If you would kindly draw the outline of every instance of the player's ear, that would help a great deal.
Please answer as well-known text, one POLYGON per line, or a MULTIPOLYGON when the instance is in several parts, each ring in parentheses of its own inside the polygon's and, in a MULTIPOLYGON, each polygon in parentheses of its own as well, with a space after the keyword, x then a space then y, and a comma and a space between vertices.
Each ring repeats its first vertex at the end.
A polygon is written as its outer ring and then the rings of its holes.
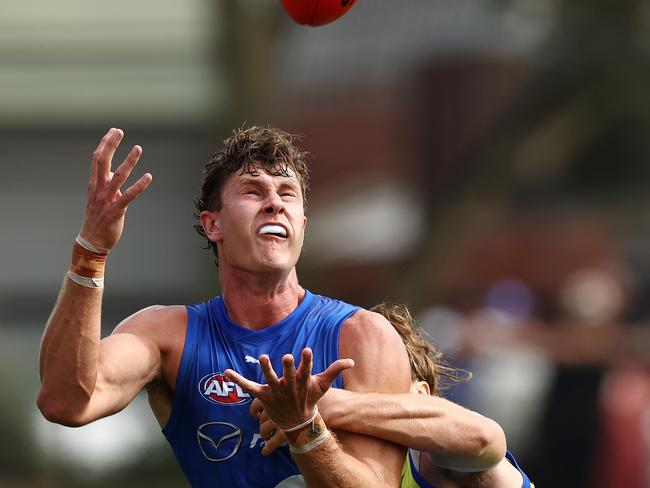
POLYGON ((421 380, 417 380, 412 382, 411 388, 411 392, 414 393, 426 395, 430 395, 430 388, 429 384, 425 381, 421 380))
POLYGON ((303 226, 301 234, 301 247, 304 243, 305 229, 306 229, 307 223, 307 218, 305 215, 303 218, 303 226))
POLYGON ((220 222, 220 212, 216 211, 203 210, 200 215, 200 221, 206 235, 209 240, 216 243, 221 242, 223 238, 222 236, 220 222))

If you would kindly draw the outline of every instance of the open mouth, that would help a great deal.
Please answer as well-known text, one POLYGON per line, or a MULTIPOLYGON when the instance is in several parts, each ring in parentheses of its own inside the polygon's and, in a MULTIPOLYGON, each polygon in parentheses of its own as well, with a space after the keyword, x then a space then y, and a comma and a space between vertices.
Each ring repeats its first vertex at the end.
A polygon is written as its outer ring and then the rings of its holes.
POLYGON ((269 235, 281 238, 287 238, 287 230, 283 226, 274 224, 269 224, 261 227, 259 231, 259 235, 269 235))

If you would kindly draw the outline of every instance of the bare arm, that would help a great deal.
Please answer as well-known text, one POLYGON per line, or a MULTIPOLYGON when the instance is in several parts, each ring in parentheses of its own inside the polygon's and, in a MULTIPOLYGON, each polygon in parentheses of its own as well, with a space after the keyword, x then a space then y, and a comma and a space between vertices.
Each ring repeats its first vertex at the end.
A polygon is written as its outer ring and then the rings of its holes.
MULTIPOLYGON (((160 372, 160 351, 153 341, 134 334, 117 334, 101 342, 101 307, 103 288, 93 288, 80 285, 66 276, 56 303, 47 323, 41 344, 40 363, 41 389, 37 403, 45 417, 53 421, 72 426, 80 425, 115 412, 124 407, 144 385, 160 372)), ((107 252, 116 244, 122 233, 127 205, 146 189, 151 181, 151 175, 146 174, 123 193, 119 189, 130 174, 143 151, 136 145, 124 161, 113 173, 111 169, 112 158, 123 136, 122 130, 112 129, 104 137, 93 154, 84 224, 80 235, 95 248, 107 252)), ((148 323, 140 314, 129 319, 123 325, 123 330, 136 329, 148 323)))
POLYGON ((363 394, 331 388, 318 404, 327 424, 331 427, 381 438, 413 449, 430 453, 433 463, 444 468, 461 471, 481 471, 491 468, 504 458, 506 446, 505 433, 495 421, 460 406, 443 398, 421 394, 404 394, 392 395, 372 393, 363 394))

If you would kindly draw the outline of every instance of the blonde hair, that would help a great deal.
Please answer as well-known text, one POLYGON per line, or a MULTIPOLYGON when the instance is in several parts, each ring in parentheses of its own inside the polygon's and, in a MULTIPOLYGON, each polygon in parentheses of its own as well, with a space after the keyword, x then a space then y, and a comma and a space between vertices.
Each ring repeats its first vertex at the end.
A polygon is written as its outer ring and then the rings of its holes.
POLYGON ((467 381, 473 377, 471 373, 463 370, 450 367, 446 364, 443 354, 437 350, 433 342, 426 339, 427 334, 417 323, 406 306, 386 303, 382 303, 375 306, 370 310, 384 316, 397 331, 406 347, 410 362, 412 381, 423 380, 429 385, 432 395, 437 395, 452 384, 467 381))

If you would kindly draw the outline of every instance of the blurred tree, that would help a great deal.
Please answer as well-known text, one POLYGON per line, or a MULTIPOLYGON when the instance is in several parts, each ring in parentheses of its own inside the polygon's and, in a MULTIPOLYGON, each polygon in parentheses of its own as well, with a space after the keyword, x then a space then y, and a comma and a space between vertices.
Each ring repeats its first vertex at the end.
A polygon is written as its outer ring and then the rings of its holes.
MULTIPOLYGON (((450 249, 456 248, 465 230, 476 216, 498 210, 519 213, 549 206, 556 207, 576 203, 601 205, 604 211, 625 201, 633 204, 646 197, 645 182, 650 175, 650 101, 646 88, 650 83, 649 4, 641 0, 614 2, 610 0, 579 1, 555 1, 554 25, 535 61, 503 63, 487 59, 456 61, 458 75, 450 80, 452 99, 449 89, 432 101, 436 90, 421 90, 426 100, 416 99, 421 122, 418 140, 423 141, 421 193, 428 202, 431 231, 414 257, 400 294, 419 308, 444 293, 437 278, 450 249), (458 108, 467 100, 475 102, 454 120, 440 120, 446 103, 455 102, 458 108), (469 139, 467 127, 476 126, 476 116, 484 118, 469 139), (480 85, 482 95, 477 99, 476 92, 480 85)), ((449 71, 449 65, 436 59, 425 72, 422 82, 431 86, 432 77, 449 71)), ((513 8, 513 2, 494 1, 502 9, 513 8)))
POLYGON ((276 3, 245 0, 220 0, 214 4, 215 19, 219 35, 215 36, 214 57, 214 69, 219 71, 219 76, 225 78, 226 103, 223 110, 215 114, 215 129, 218 134, 228 135, 231 131, 246 122, 252 125, 263 123, 268 116, 269 105, 274 95, 273 87, 276 70, 276 50, 282 33, 280 17, 284 12, 276 3))

